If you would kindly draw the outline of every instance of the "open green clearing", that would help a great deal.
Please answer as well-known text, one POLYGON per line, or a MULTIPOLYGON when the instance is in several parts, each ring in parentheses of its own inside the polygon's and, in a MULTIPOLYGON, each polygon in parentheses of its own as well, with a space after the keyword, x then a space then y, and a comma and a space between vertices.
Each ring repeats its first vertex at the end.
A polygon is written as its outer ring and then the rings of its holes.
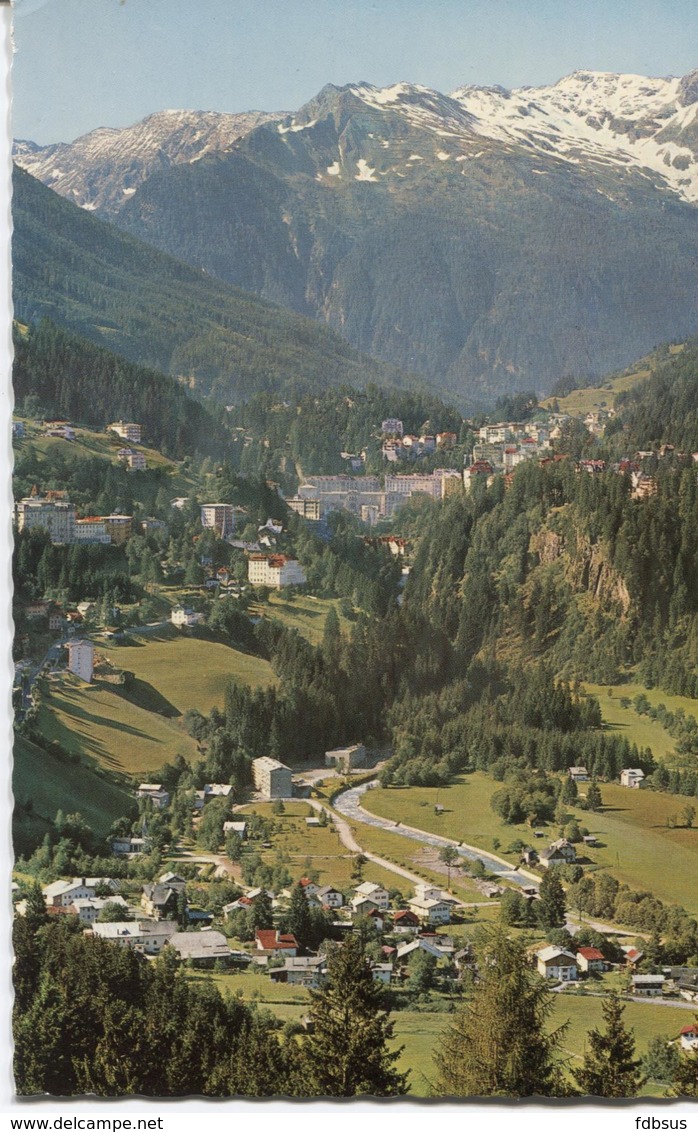
POLYGON ((573 416, 577 416, 603 409, 614 408, 616 395, 644 382, 652 376, 653 370, 650 365, 640 364, 637 369, 608 379, 600 386, 590 386, 577 389, 562 397, 548 397, 540 403, 549 410, 556 399, 560 411, 573 416))
POLYGON ((173 627, 165 626, 154 633, 140 636, 132 633, 134 644, 109 646, 102 649, 116 667, 135 673, 137 688, 128 694, 137 701, 141 699, 145 706, 160 702, 160 710, 172 715, 183 713, 193 707, 206 714, 213 706, 222 707, 227 683, 232 679, 252 687, 265 687, 276 683, 277 679, 269 662, 257 656, 240 651, 218 642, 191 636, 173 627))
POLYGON ((142 774, 158 768, 181 754, 190 761, 196 754, 196 744, 178 722, 129 700, 119 687, 106 684, 87 685, 69 673, 50 683, 50 697, 40 706, 38 722, 41 733, 48 741, 57 740, 65 750, 113 771, 128 774, 142 774))
POLYGON ((67 762, 50 754, 21 736, 17 736, 14 747, 13 792, 17 803, 23 805, 30 800, 32 804, 32 812, 16 811, 14 848, 18 852, 31 852, 49 829, 46 819, 53 821, 59 808, 66 814, 79 811, 98 836, 106 836, 114 820, 128 812, 133 804, 133 798, 117 785, 84 766, 67 762))
POLYGON ((334 608, 337 613, 342 631, 349 632, 351 623, 341 612, 341 599, 322 599, 302 594, 294 595, 292 599, 279 593, 271 592, 267 601, 253 605, 250 611, 255 615, 277 620, 290 629, 295 629, 313 644, 319 643, 322 639, 326 618, 330 609, 334 608))
MULTIPOLYGON (((280 853, 284 855, 284 862, 295 880, 304 875, 307 866, 318 871, 320 884, 330 884, 341 890, 353 889, 358 882, 352 878, 354 855, 341 843, 338 833, 332 824, 322 827, 307 827, 305 817, 318 817, 315 810, 305 802, 284 802, 284 815, 273 814, 273 803, 255 803, 236 809, 236 815, 255 812, 274 821, 277 831, 271 836, 272 849, 258 849, 265 863, 274 864, 280 853)), ((379 884, 388 889, 398 889, 406 896, 412 894, 413 888, 409 881, 369 860, 363 868, 363 879, 379 884)))
POLYGON ((698 717, 698 701, 687 697, 671 694, 657 688, 649 689, 640 684, 626 683, 610 686, 586 684, 584 690, 598 698, 604 722, 609 729, 621 731, 627 739, 641 747, 649 747, 657 759, 673 761, 676 741, 659 722, 637 713, 633 707, 623 707, 620 702, 623 697, 632 700, 642 693, 653 707, 663 704, 669 712, 681 710, 688 716, 698 717))
MULTIPOLYGON (((602 847, 586 850, 590 862, 598 867, 606 867, 620 881, 637 890, 650 891, 663 900, 680 903, 690 911, 698 912, 698 887, 695 882, 698 865, 698 829, 669 829, 665 823, 674 814, 680 815, 684 799, 675 796, 625 788, 611 784, 601 784, 604 807, 601 813, 587 813, 570 807, 570 811, 600 839, 602 847)), ((452 785, 438 788, 375 788, 364 797, 365 807, 378 815, 469 843, 502 856, 510 843, 519 838, 530 840, 530 830, 525 826, 505 825, 490 807, 491 795, 502 786, 480 771, 471 775, 459 777, 452 785), (445 809, 439 816, 433 811, 437 800, 445 809), (495 850, 493 844, 495 838, 501 842, 500 848, 495 850)), ((557 833, 552 825, 549 829, 551 841, 557 833)))

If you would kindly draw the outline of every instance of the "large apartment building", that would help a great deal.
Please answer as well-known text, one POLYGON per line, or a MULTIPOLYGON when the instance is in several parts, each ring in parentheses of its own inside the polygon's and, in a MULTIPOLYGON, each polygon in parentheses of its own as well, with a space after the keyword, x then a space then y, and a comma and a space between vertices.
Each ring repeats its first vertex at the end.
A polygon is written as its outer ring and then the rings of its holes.
POLYGON ((15 505, 16 524, 18 531, 42 529, 48 531, 52 543, 57 544, 73 542, 76 512, 75 505, 65 500, 51 500, 44 498, 31 497, 20 500, 15 505))
POLYGON ((131 443, 141 443, 141 427, 140 423, 119 421, 113 423, 108 426, 109 430, 114 432, 123 439, 131 443))
POLYGON ((282 554, 272 554, 268 555, 252 553, 248 559, 248 581, 253 585, 267 586, 271 588, 279 589, 286 586, 303 585, 307 580, 304 572, 297 560, 282 554))
POLYGON ((235 528, 234 505, 225 503, 208 503, 201 506, 201 524, 204 528, 213 529, 219 538, 223 539, 232 534, 235 528))
POLYGON ((270 799, 287 798, 292 798, 292 773, 289 767, 270 757, 264 756, 252 761, 253 780, 255 787, 261 794, 270 799))

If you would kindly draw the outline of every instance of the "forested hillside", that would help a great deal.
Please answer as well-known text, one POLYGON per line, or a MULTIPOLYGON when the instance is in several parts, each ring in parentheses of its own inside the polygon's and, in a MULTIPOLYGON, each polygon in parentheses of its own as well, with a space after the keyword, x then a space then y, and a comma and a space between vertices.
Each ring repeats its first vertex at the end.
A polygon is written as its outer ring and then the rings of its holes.
POLYGON ((15 168, 13 183, 13 292, 16 318, 27 325, 47 317, 134 362, 178 378, 200 394, 209 394, 226 404, 246 398, 258 390, 322 389, 340 382, 359 386, 377 380, 398 384, 402 379, 397 370, 361 356, 332 331, 210 277, 202 270, 182 263, 126 235, 55 194, 26 173, 15 168))
POLYGON ((106 349, 97 347, 86 338, 67 332, 46 319, 36 327, 23 331, 15 327, 13 338, 14 351, 13 378, 16 405, 29 416, 65 417, 100 430, 115 420, 133 420, 141 423, 144 437, 150 445, 179 460, 198 453, 222 456, 230 441, 230 435, 216 417, 195 400, 176 382, 160 373, 128 362, 106 349))

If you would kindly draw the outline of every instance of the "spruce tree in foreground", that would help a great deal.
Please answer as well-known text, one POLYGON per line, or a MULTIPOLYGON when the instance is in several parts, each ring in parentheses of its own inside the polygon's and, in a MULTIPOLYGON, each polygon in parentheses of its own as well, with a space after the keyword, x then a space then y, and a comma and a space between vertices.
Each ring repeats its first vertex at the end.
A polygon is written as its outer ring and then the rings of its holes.
POLYGON ((328 959, 328 983, 321 991, 311 991, 312 1002, 309 1014, 314 1030, 303 1045, 303 1059, 307 1084, 306 1095, 343 1097, 404 1095, 408 1090, 407 1073, 400 1073, 394 1068, 402 1049, 390 1051, 389 1044, 393 1036, 393 1025, 383 1007, 383 991, 375 981, 358 936, 350 936, 342 946, 332 949, 328 959))
POLYGON ((643 1081, 639 1060, 635 1060, 635 1043, 633 1034, 626 1029, 623 1020, 624 1007, 617 994, 612 994, 602 1002, 602 1011, 606 1030, 593 1029, 588 1035, 589 1047, 585 1055, 582 1067, 573 1074, 584 1095, 612 1098, 636 1097, 643 1081))
POLYGON ((435 1058, 437 1078, 432 1091, 435 1096, 567 1096, 557 1051, 559 1042, 567 1027, 566 1023, 551 1032, 545 1027, 556 1001, 544 981, 529 967, 523 943, 508 938, 504 930, 498 929, 490 937, 478 956, 480 980, 476 985, 471 1001, 465 1004, 442 1036, 435 1058))

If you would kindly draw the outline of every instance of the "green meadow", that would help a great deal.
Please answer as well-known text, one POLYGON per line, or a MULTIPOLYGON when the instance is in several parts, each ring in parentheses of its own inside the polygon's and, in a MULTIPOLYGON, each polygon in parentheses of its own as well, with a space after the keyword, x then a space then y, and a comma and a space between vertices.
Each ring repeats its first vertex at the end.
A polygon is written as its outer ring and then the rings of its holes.
MULTIPOLYGON (((686 798, 602 783, 601 790, 604 806, 600 813, 587 813, 570 806, 570 811, 599 838, 601 846, 585 851, 592 865, 606 868, 620 881, 637 890, 652 890, 660 899, 681 904, 689 911, 698 912, 698 887, 695 882, 698 866, 698 829, 670 828, 666 823, 675 815, 680 815, 686 798)), ((502 786, 483 772, 460 777, 450 786, 435 788, 376 788, 365 796, 365 808, 379 815, 471 844, 502 856, 511 842, 520 838, 530 840, 530 831, 526 826, 506 825, 490 807, 491 795, 502 786), (433 810, 437 802, 445 808, 440 815, 433 810), (494 840, 501 842, 495 849, 494 840)), ((551 841, 557 835, 556 827, 549 828, 551 841)))

